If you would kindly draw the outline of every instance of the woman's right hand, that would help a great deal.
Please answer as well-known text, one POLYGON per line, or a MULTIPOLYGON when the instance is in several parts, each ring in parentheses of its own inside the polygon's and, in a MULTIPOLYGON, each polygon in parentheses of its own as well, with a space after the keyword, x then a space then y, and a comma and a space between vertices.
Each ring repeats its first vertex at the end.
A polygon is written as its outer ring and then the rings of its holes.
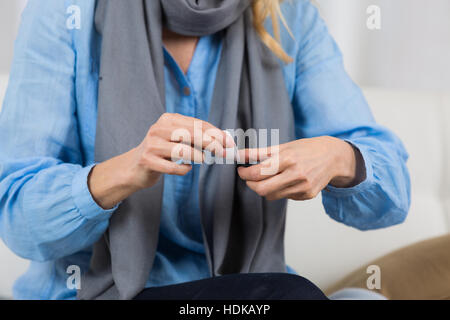
POLYGON ((224 156, 224 149, 234 147, 234 140, 223 131, 204 121, 178 114, 164 113, 156 123, 151 126, 146 136, 139 146, 125 153, 97 165, 93 168, 88 179, 88 185, 93 198, 101 207, 106 209, 111 208, 137 191, 151 187, 156 184, 162 174, 179 175, 186 175, 193 167, 189 164, 178 163, 181 159, 188 162, 202 163, 204 159, 203 150, 209 150, 217 156, 224 156))

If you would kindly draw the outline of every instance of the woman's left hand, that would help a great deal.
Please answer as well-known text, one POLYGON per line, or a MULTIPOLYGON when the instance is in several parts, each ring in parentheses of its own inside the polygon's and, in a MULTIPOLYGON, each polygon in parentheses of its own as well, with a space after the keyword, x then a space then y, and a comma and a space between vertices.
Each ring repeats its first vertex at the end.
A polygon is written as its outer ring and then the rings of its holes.
POLYGON ((260 163, 249 167, 239 167, 238 172, 240 177, 247 182, 249 188, 269 200, 276 200, 286 198, 296 200, 306 200, 314 198, 329 184, 342 188, 353 186, 365 178, 365 171, 357 173, 364 161, 359 151, 348 143, 340 139, 328 136, 323 136, 315 138, 302 139, 274 147, 261 149, 249 149, 240 151, 240 156, 245 157, 246 161, 261 161, 260 163))

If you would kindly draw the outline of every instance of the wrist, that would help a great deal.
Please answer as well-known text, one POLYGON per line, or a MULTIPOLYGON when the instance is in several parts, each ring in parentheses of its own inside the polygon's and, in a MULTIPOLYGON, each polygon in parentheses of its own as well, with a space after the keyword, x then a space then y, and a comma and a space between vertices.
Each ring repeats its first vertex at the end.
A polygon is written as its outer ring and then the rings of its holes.
POLYGON ((135 148, 119 156, 120 158, 121 168, 119 176, 117 178, 121 181, 117 181, 122 187, 132 189, 136 191, 146 188, 145 183, 141 182, 144 170, 141 166, 139 160, 139 152, 138 148, 135 148))
POLYGON ((331 165, 333 169, 332 179, 330 180, 330 184, 335 187, 340 188, 346 188, 351 187, 355 185, 357 162, 357 156, 356 152, 359 152, 349 143, 343 140, 336 138, 332 138, 334 141, 334 148, 332 148, 334 156, 332 157, 333 161, 331 165))
POLYGON ((113 207, 140 189, 134 178, 133 164, 133 150, 101 163, 94 166, 88 178, 88 187, 95 201, 104 209, 108 209, 113 207))

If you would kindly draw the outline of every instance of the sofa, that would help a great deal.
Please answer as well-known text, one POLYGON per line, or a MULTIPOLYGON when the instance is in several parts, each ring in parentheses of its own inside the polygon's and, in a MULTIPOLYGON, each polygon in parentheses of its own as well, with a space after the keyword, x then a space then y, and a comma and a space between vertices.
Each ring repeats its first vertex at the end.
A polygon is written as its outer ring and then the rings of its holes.
MULTIPOLYGON (((449 233, 450 221, 450 165, 450 128, 450 92, 418 92, 372 88, 364 88, 365 94, 379 123, 387 126, 400 136, 410 154, 409 166, 412 180, 412 203, 409 215, 403 224, 386 229, 363 232, 336 222, 327 216, 323 209, 320 197, 306 202, 289 202, 286 235, 286 257, 288 264, 301 275, 311 280, 324 290, 355 269, 376 258, 399 248, 418 241, 449 233)), ((0 240, 0 297, 10 298, 12 285, 15 279, 27 269, 28 262, 16 256, 7 249, 0 240)), ((0 100, 2 102, 7 83, 7 75, 0 75, 0 100)))

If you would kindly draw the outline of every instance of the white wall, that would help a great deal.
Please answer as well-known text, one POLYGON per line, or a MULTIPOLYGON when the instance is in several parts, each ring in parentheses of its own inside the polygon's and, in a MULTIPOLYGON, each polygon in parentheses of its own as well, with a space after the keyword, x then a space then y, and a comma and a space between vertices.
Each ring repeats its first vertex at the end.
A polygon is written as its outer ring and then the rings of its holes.
POLYGON ((26 0, 2 0, 0 3, 0 48, 1 46, 0 55, 0 74, 8 73, 13 54, 13 43, 16 36, 17 30, 19 23, 19 15, 26 3, 26 0))
MULTIPOLYGON (((1 0, 0 3, 0 86, 0 112, 2 106, 3 98, 6 87, 7 78, 13 54, 13 43, 16 36, 19 23, 19 17, 22 10, 26 3, 26 0, 1 0)), ((0 298, 5 297, 10 297, 12 285, 19 275, 25 271, 28 265, 28 262, 15 256, 4 244, 0 239, 0 298)))
POLYGON ((319 4, 322 14, 328 23, 331 32, 335 37, 344 54, 347 70, 357 83, 364 86, 371 86, 389 88, 450 90, 450 29, 450 0, 315 0, 319 4), (369 5, 378 5, 381 9, 381 30, 369 30, 366 26, 367 15, 366 10, 369 5))
MULTIPOLYGON (((0 299, 3 297, 11 297, 11 292, 12 286, 14 282, 20 275, 24 273, 29 263, 26 261, 17 257, 6 247, 0 238, 0 299)), ((4 94, 6 89, 7 75, 0 74, 0 101, 3 101, 4 94)), ((0 112, 2 105, 0 102, 0 112)))
MULTIPOLYGON (((331 32, 335 37, 344 54, 346 67, 353 79, 360 85, 377 87, 411 89, 450 89, 450 30, 450 0, 314 0, 328 24, 331 32), (366 24, 367 15, 366 10, 368 6, 374 4, 381 7, 382 29, 373 31, 367 29, 366 24)), ((20 13, 27 0, 1 0, 0 5, 0 73, 8 73, 13 51, 13 41, 15 37, 20 13)))

